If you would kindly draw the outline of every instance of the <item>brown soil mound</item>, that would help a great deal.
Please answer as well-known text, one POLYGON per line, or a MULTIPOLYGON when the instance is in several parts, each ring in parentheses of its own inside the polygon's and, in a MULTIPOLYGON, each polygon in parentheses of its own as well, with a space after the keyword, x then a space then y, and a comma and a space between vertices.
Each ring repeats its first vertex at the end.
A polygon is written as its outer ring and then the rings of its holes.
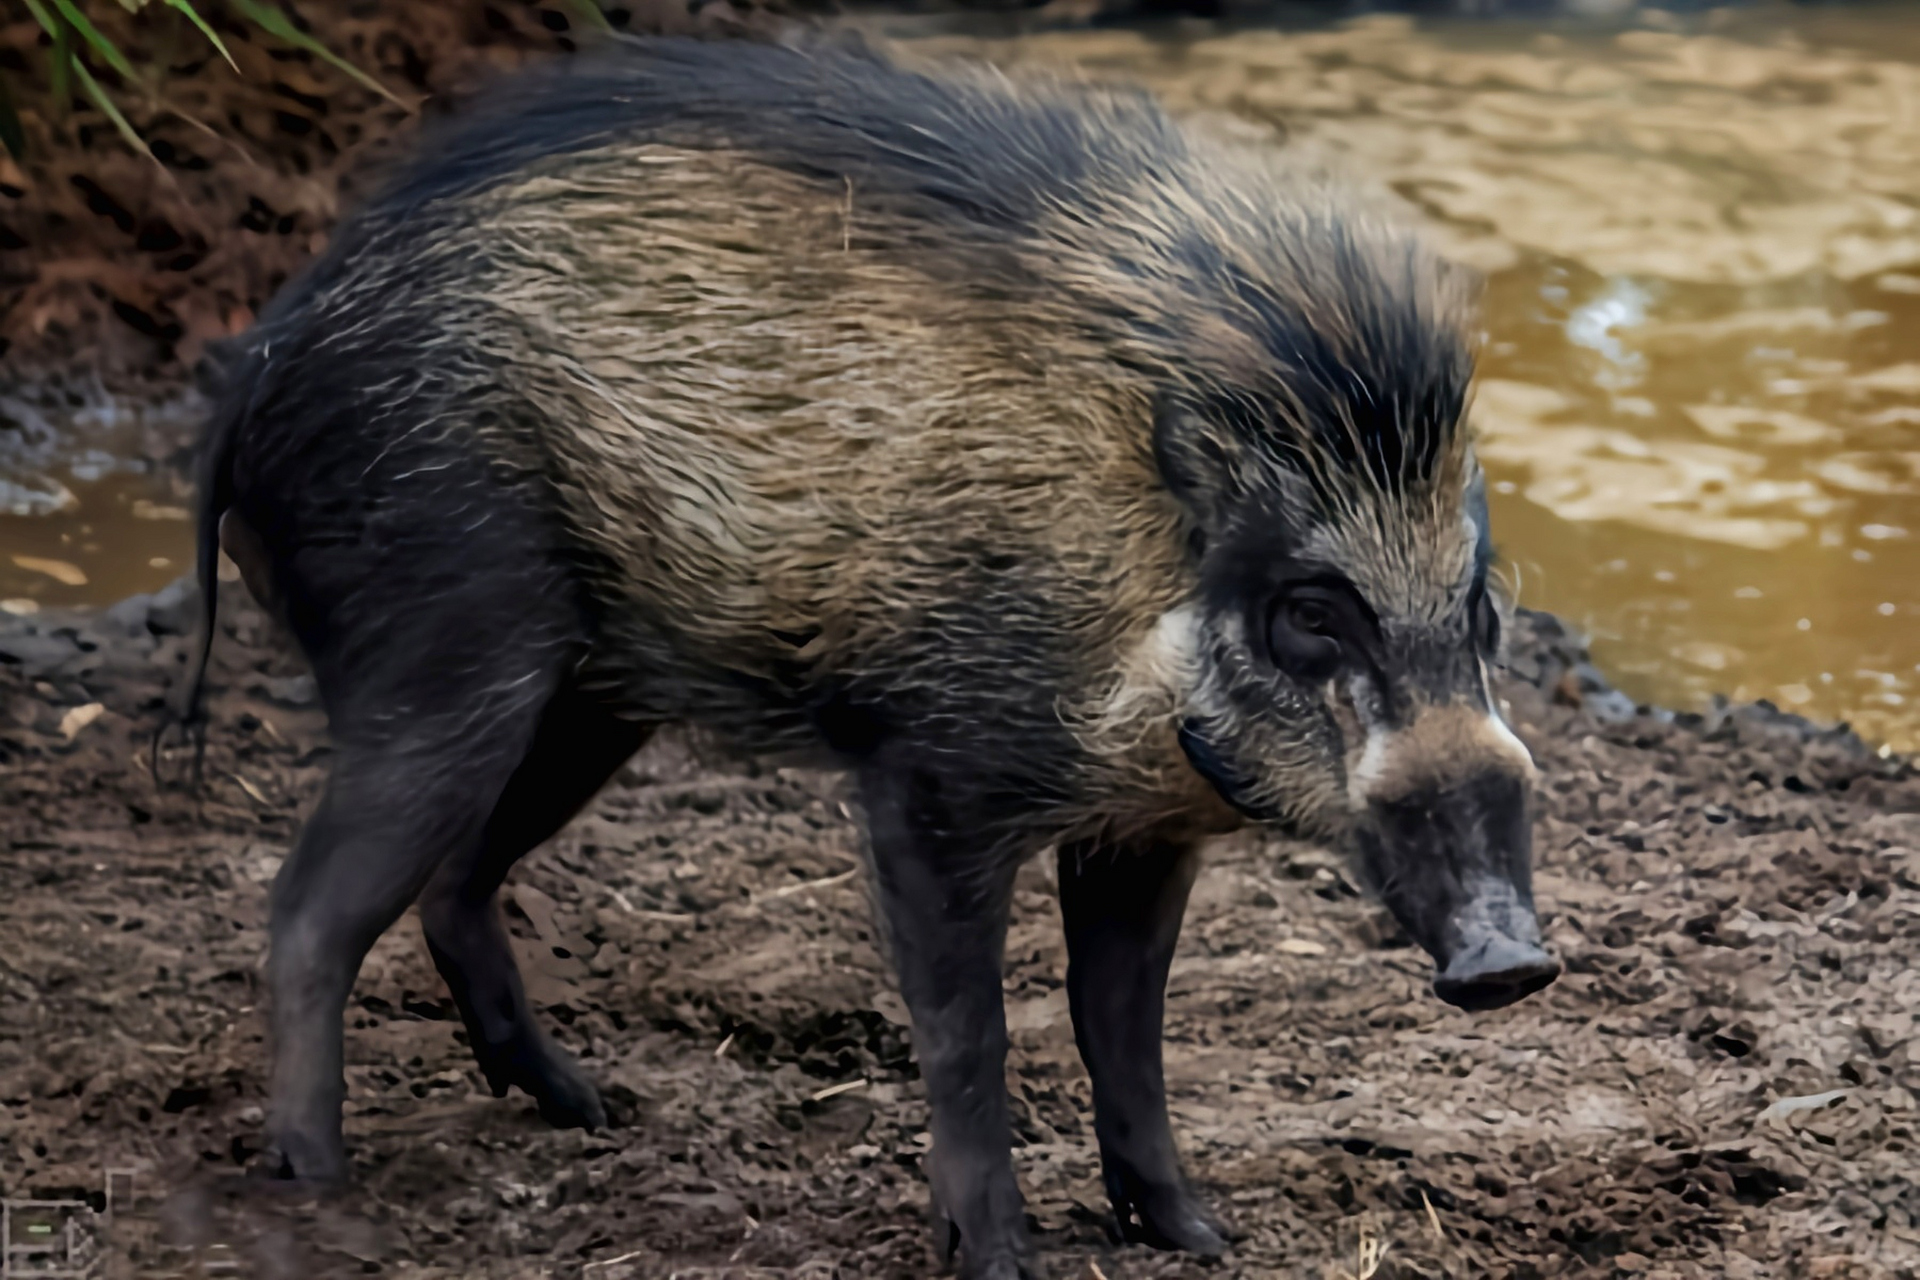
MULTIPOLYGON (((919 1164, 929 1142, 904 1014, 873 946, 844 794, 833 776, 703 760, 675 742, 649 748, 572 828, 516 872, 507 901, 538 1004, 607 1090, 621 1127, 593 1136, 544 1129, 525 1097, 487 1097, 415 927, 398 927, 370 957, 349 1013, 351 1192, 320 1205, 246 1192, 239 1171, 259 1144, 265 1056, 259 1007, 265 888, 327 761, 311 685, 236 587, 226 592, 204 800, 153 785, 147 752, 159 699, 182 667, 191 601, 181 589, 87 617, 0 620, 0 1187, 9 1195, 102 1197, 104 1170, 123 1167, 110 1236, 157 1274, 181 1274, 193 1247, 250 1275, 378 1274, 452 1277, 907 1276, 931 1274, 919 1164)), ((1545 775, 1538 886, 1548 934, 1571 972, 1547 993, 1494 1016, 1451 1012, 1429 995, 1427 967, 1318 849, 1246 837, 1224 843, 1198 891, 1172 981, 1169 1075, 1190 1164, 1242 1238, 1218 1269, 1107 1243, 1083 1071, 1073 1053, 1047 869, 1029 869, 1008 951, 1019 1165, 1054 1276, 1364 1276, 1355 1250, 1389 1243, 1382 1276, 1920 1276, 1920 1202, 1914 1100, 1920 1089, 1920 779, 1909 765, 1760 708, 1680 721, 1620 706, 1550 619, 1532 616, 1503 692, 1545 775)), ((188 753, 163 751, 160 773, 179 776, 188 753)), ((81 1230, 107 1233, 106 1218, 74 1210, 81 1230)))
MULTIPOLYGON (((441 110, 493 74, 586 40, 579 9, 563 0, 411 0, 403 5, 310 0, 292 11, 321 43, 387 87, 396 104, 310 54, 260 33, 213 2, 202 5, 234 56, 237 73, 173 10, 157 3, 131 15, 112 5, 86 5, 97 24, 161 87, 157 98, 100 66, 95 69, 154 155, 136 154, 99 110, 77 94, 65 119, 54 118, 44 35, 21 0, 0 0, 0 73, 23 118, 28 153, 19 165, 0 153, 0 353, 18 368, 78 363, 113 383, 181 379, 207 341, 242 330, 284 280, 324 246, 328 232, 419 114, 441 110)), ((750 30, 753 0, 633 0, 608 8, 610 20, 627 30, 682 33, 750 30)))

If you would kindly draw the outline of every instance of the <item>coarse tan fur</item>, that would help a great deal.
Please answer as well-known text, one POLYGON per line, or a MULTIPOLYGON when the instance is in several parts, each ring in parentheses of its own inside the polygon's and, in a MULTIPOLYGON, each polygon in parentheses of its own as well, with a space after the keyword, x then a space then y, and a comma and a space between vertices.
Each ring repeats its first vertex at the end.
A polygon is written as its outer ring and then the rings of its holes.
MULTIPOLYGON (((817 741, 825 721, 873 716, 955 752, 990 743, 1022 837, 1057 839, 1102 829, 1223 826, 1232 820, 1175 741, 1178 721, 1229 695, 1200 679, 1196 517, 1164 475, 1170 453, 1217 467, 1199 501, 1281 509, 1301 548, 1346 567, 1383 616, 1439 625, 1457 608, 1473 555, 1461 410, 1469 362, 1469 285, 1396 227, 1274 156, 1205 141, 1176 129, 1144 95, 965 67, 920 73, 846 53, 656 42, 511 86, 479 117, 421 150, 426 164, 346 228, 321 266, 262 321, 231 391, 206 493, 224 495, 273 405, 281 368, 328 371, 324 394, 355 399, 370 429, 428 433, 542 481, 574 551, 597 634, 583 677, 637 720, 695 722, 759 750, 817 741)), ((1288 743, 1265 744, 1274 803, 1305 822, 1342 808, 1337 774, 1287 767, 1288 743)))

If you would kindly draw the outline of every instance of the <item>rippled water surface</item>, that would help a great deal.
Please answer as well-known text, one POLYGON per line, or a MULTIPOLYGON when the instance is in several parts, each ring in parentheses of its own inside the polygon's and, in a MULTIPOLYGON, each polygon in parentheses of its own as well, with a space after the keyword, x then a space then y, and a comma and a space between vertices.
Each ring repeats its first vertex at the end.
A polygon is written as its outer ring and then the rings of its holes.
MULTIPOLYGON (((1858 8, 1761 8, 1669 30, 1379 19, 1309 31, 1216 34, 1066 33, 1003 39, 921 38, 926 49, 984 52, 1002 62, 1065 61, 1151 85, 1176 107, 1248 138, 1299 148, 1416 208, 1452 253, 1488 271, 1487 346, 1475 416, 1495 494, 1496 533, 1531 606, 1556 610, 1591 630, 1602 661, 1639 697, 1688 706, 1715 692, 1770 699, 1815 717, 1849 719, 1869 737, 1920 748, 1920 22, 1905 5, 1858 8)), ((0 596, 101 600, 170 579, 186 561, 188 538, 171 488, 101 463, 113 432, 95 426, 78 481, 58 450, 0 467, 0 566, 0 596), (70 564, 88 579, 73 585, 11 559, 70 564), (71 499, 34 498, 52 482, 71 499)))

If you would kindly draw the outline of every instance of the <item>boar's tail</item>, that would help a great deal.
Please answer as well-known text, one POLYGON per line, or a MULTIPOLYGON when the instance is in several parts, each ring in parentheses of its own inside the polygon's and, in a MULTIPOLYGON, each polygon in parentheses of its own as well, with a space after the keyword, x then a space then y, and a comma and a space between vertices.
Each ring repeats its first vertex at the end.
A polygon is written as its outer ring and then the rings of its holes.
POLYGON ((148 760, 156 787, 160 786, 159 753, 167 731, 177 725, 191 734, 195 745, 190 788, 196 792, 201 784, 206 741, 203 699, 213 644, 216 636, 221 519, 233 502, 232 456, 240 428, 253 409, 253 391, 258 382, 256 361, 233 340, 211 344, 196 371, 196 381, 215 409, 202 442, 197 479, 196 542, 196 575, 200 606, 197 646, 181 699, 164 719, 152 742, 148 760))

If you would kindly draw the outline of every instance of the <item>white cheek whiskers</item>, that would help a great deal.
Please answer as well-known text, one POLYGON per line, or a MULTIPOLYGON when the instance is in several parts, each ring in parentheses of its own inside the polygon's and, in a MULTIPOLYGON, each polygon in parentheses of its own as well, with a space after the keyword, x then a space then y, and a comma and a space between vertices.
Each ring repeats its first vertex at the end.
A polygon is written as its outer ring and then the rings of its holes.
POLYGON ((1350 759, 1347 788, 1349 806, 1355 810, 1363 809, 1369 802, 1370 793, 1384 775, 1389 761, 1392 735, 1376 712, 1375 693, 1365 676, 1353 675, 1348 679, 1347 694, 1356 718, 1365 732, 1364 743, 1356 759, 1350 759))

